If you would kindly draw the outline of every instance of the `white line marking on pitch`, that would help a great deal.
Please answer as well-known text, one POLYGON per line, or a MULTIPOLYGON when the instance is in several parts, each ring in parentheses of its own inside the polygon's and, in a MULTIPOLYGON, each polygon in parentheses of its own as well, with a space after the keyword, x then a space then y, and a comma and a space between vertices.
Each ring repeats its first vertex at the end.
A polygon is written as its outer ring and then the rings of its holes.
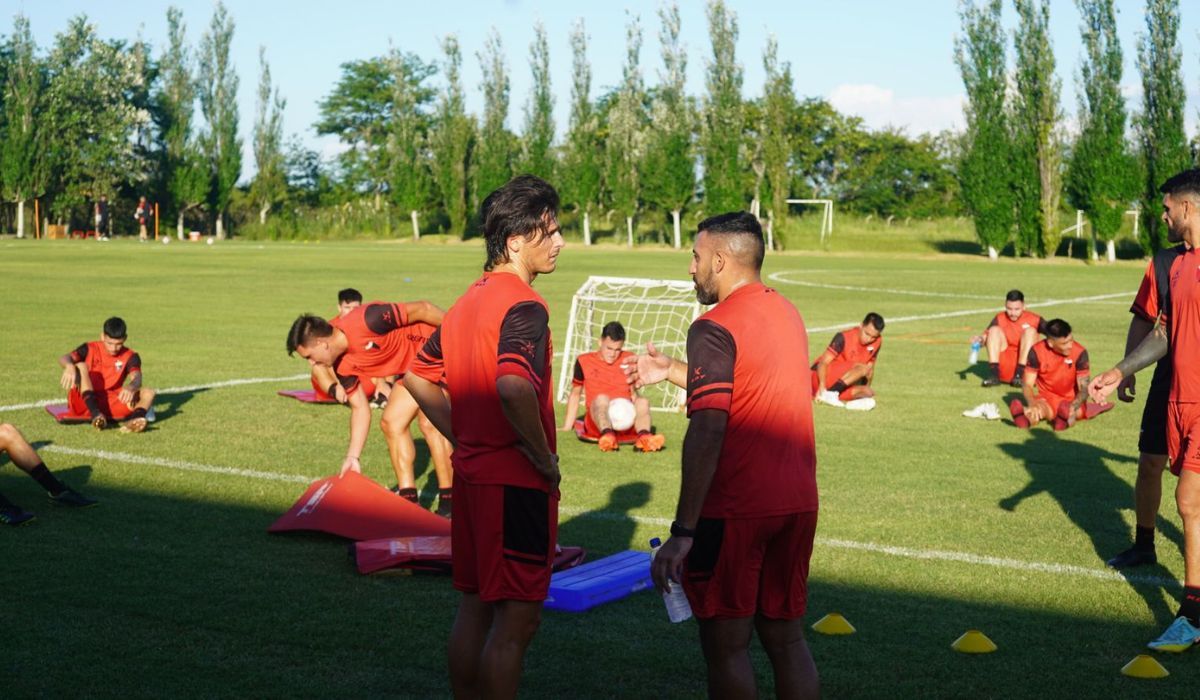
MULTIPOLYGON (((170 395, 215 388, 219 388, 243 385, 289 381, 310 378, 310 373, 280 377, 266 377, 228 380, 219 382, 191 386, 175 387, 159 390, 158 395, 170 395)), ((28 403, 0 406, 0 412, 12 411, 43 407, 51 404, 65 402, 65 395, 55 398, 28 403)))
POLYGON ((47 452, 80 456, 139 465, 156 466, 175 470, 247 477, 251 478, 308 484, 316 479, 307 476, 202 464, 184 461, 145 457, 127 453, 74 448, 57 445, 46 445, 38 449, 47 452))
POLYGON ((920 291, 885 288, 879 288, 811 282, 799 280, 789 279, 783 276, 788 274, 806 272, 797 270, 775 272, 768 276, 770 281, 793 285, 838 290, 873 292, 902 295, 958 299, 995 299, 995 295, 977 295, 920 291))

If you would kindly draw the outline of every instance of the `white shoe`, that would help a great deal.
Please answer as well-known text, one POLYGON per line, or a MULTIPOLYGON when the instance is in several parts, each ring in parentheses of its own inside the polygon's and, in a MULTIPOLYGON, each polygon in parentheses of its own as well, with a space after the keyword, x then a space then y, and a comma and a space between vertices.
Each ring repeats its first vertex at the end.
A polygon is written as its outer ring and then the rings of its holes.
POLYGON ((848 410, 863 411, 869 411, 876 407, 876 400, 872 397, 866 397, 864 398, 854 399, 844 403, 844 407, 848 410))
POLYGON ((846 405, 840 399, 837 392, 829 390, 824 390, 818 394, 817 402, 836 407, 843 407, 846 405))
POLYGON ((156 419, 155 409, 152 407, 147 410, 146 415, 145 415, 147 422, 154 422, 156 419))
POLYGON ((982 416, 988 420, 999 420, 1001 417, 1000 411, 997 405, 993 403, 987 403, 982 416))
POLYGON ((991 420, 999 418, 999 412, 997 407, 991 403, 982 403, 973 408, 962 412, 963 417, 976 418, 983 418, 991 420), (991 417, 994 413, 995 418, 991 417))

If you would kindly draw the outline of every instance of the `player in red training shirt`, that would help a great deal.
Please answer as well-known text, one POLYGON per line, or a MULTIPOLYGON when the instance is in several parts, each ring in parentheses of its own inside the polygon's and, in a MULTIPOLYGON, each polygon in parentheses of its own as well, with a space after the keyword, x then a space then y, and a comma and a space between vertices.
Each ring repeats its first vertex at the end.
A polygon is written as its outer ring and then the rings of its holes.
POLYGON ((1038 334, 1044 332, 1044 320, 1038 315, 1026 309, 1024 295, 1019 289, 1007 292, 1004 311, 996 315, 982 334, 971 338, 971 343, 982 343, 986 345, 989 365, 989 376, 981 382, 984 387, 996 386, 1002 383, 1009 383, 1013 386, 1022 386, 1024 367, 1023 362, 1032 346, 1036 343, 1038 334))
MULTIPOLYGON (((287 346, 289 352, 298 354, 312 365, 332 369, 351 409, 349 446, 340 471, 361 471, 360 457, 370 429, 371 413, 369 402, 373 378, 384 378, 390 381, 405 374, 420 347, 426 342, 442 319, 443 311, 428 301, 405 303, 372 302, 357 307, 330 323, 316 316, 305 314, 296 319, 289 332, 287 346)), ((419 412, 417 404, 402 386, 393 388, 380 423, 389 451, 390 460, 397 479, 396 493, 412 502, 418 502, 414 469, 416 448, 409 430, 414 418, 426 439, 439 483, 439 512, 449 516, 452 474, 449 443, 419 412)))
POLYGON ((517 695, 524 655, 540 623, 541 608, 548 591, 557 535, 560 472, 557 457, 551 362, 553 355, 547 303, 531 286, 537 276, 552 273, 564 244, 557 221, 558 195, 552 186, 535 176, 518 176, 487 196, 480 209, 487 256, 483 275, 456 301, 404 380, 406 386, 435 425, 454 441, 455 495, 456 509, 452 524, 453 584, 462 594, 447 649, 453 695, 458 698, 511 698, 517 695))
POLYGON ((813 375, 812 385, 814 398, 818 401, 833 406, 864 410, 873 409, 875 393, 871 387, 875 366, 883 341, 881 335, 885 326, 884 319, 878 313, 869 312, 859 326, 836 333, 827 348, 812 365, 813 375))
POLYGON ((603 327, 598 350, 580 355, 575 363, 571 393, 568 398, 564 421, 560 431, 574 430, 581 394, 585 400, 586 409, 583 438, 597 441, 600 450, 604 452, 615 451, 619 448, 619 439, 634 436, 634 450, 644 452, 655 452, 661 450, 666 442, 663 436, 651 433, 650 401, 638 395, 628 384, 621 363, 635 355, 624 350, 626 334, 623 325, 614 320, 603 327), (617 432, 613 427, 608 415, 610 400, 619 398, 631 400, 635 408, 635 420, 631 430, 617 432))
POLYGON ((1089 391, 1094 401, 1102 402, 1128 376, 1168 355, 1172 364, 1171 388, 1167 408, 1167 447, 1171 472, 1179 477, 1175 495, 1184 530, 1184 590, 1176 620, 1148 646, 1159 651, 1182 652, 1200 642, 1200 360, 1200 251, 1200 169, 1190 169, 1171 177, 1162 186, 1164 212, 1163 221, 1172 232, 1171 236, 1185 244, 1186 249, 1172 260, 1168 271, 1169 305, 1159 309, 1162 318, 1136 347, 1112 369, 1090 382, 1089 391))
POLYGON ((1010 404, 1015 426, 1026 429, 1043 421, 1051 421, 1055 430, 1064 430, 1079 420, 1090 419, 1111 409, 1114 405, 1087 402, 1087 387, 1090 380, 1090 362, 1086 348, 1074 340, 1070 325, 1062 319, 1054 319, 1044 324, 1046 339, 1034 345, 1027 357, 1023 382, 1024 403, 1015 398, 1010 404))
POLYGON ((747 647, 756 631, 773 668, 778 697, 818 698, 819 676, 803 635, 803 618, 807 601, 807 580, 817 520, 816 460, 811 400, 795 388, 811 385, 811 368, 790 359, 796 352, 807 358, 807 334, 799 312, 785 297, 761 283, 760 272, 765 249, 759 220, 749 213, 730 213, 701 221, 693 249, 691 271, 701 304, 718 304, 689 327, 686 364, 659 354, 651 347, 630 366, 635 387, 665 380, 687 388, 689 425, 683 446, 680 496, 670 537, 655 556, 651 574, 660 591, 681 580, 699 624, 701 644, 708 668, 708 695, 714 698, 755 698, 755 675, 747 647))
MULTIPOLYGON (((310 381, 316 395, 316 399, 320 401, 337 401, 345 404, 347 400, 346 392, 342 389, 332 368, 321 365, 312 365, 310 381)), ((361 305, 363 298, 361 293, 353 287, 339 290, 337 307, 338 311, 337 318, 343 317, 355 308, 361 305)), ((379 384, 383 384, 383 380, 373 380, 371 385, 375 387, 371 400, 374 405, 381 396, 377 390, 379 384)), ((336 320, 331 318, 331 323, 336 320)))
POLYGON ((118 421, 123 432, 142 432, 147 426, 147 413, 151 410, 155 392, 142 386, 143 379, 140 356, 126 345, 128 328, 120 317, 111 317, 104 322, 100 340, 84 343, 58 359, 63 370, 59 384, 68 391, 69 411, 64 418, 88 418, 96 429, 103 429, 118 421))

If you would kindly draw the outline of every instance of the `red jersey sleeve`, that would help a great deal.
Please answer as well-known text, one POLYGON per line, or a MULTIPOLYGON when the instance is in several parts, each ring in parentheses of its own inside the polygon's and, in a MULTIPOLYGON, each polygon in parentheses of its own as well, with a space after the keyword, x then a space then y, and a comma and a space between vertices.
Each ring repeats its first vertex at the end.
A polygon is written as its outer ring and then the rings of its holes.
POLYGON ((389 303, 373 303, 366 306, 363 316, 363 322, 370 331, 378 335, 384 335, 407 325, 407 316, 403 304, 389 303))
POLYGON ((542 382, 537 369, 545 366, 545 361, 548 344, 548 311, 537 301, 526 301, 514 305, 507 313, 501 325, 497 353, 497 378, 510 375, 524 378, 536 388, 540 388, 542 382))
POLYGON ((836 355, 841 355, 845 348, 845 341, 843 333, 837 332, 833 337, 829 344, 828 349, 836 355))
POLYGON ((433 333, 417 354, 415 359, 410 366, 409 371, 430 382, 445 386, 444 357, 440 342, 440 326, 433 333))
POLYGON ((80 345, 70 353, 70 358, 73 363, 81 362, 87 358, 88 352, 88 343, 84 343, 80 345))
POLYGON ((577 358, 574 364, 573 375, 572 382, 573 386, 582 386, 585 378, 584 372, 581 364, 578 358, 577 358))
POLYGON ((127 373, 140 372, 141 370, 141 366, 140 355, 137 353, 133 353, 126 365, 127 373))
POLYGON ((687 390, 687 413, 690 417, 694 411, 713 409, 728 412, 732 402, 734 367, 736 355, 736 344, 728 330, 710 320, 700 320, 692 324, 689 330, 687 342, 688 373, 687 390))
POLYGON ((1026 369, 1036 371, 1040 369, 1040 361, 1035 347, 1030 349, 1025 363, 1026 369))
POLYGON ((1131 308, 1130 312, 1150 322, 1155 322, 1159 316, 1157 283, 1154 262, 1153 258, 1148 265, 1131 308))

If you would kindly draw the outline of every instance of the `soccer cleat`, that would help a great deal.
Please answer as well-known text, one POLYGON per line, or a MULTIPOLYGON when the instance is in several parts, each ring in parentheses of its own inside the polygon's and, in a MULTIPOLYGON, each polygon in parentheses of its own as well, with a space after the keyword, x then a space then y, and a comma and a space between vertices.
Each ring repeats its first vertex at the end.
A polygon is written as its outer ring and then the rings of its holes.
POLYGON ((1174 621, 1160 637, 1148 643, 1148 647, 1157 651, 1180 653, 1185 651, 1200 641, 1200 628, 1193 626, 1186 617, 1177 617, 1174 621))
POLYGON ((839 397, 838 393, 831 390, 824 390, 819 393, 817 399, 819 403, 823 403, 830 406, 839 407, 844 407, 844 404, 839 397))
POLYGON ((989 420, 999 420, 1001 416, 999 409, 994 403, 987 403, 985 406, 983 417, 989 420))
POLYGON ((611 452, 619 450, 619 444, 616 435, 610 432, 601 435, 598 441, 598 447, 601 452, 611 452))
POLYGON ((25 525, 33 521, 36 517, 33 513, 25 511, 16 506, 0 507, 0 523, 12 526, 18 526, 25 525))
POLYGON ((155 422, 156 418, 156 414, 154 408, 152 407, 147 410, 145 415, 147 422, 155 422))
POLYGON ((1154 549, 1144 550, 1132 547, 1107 560, 1106 565, 1115 569, 1119 569, 1130 568, 1145 565, 1153 565, 1157 563, 1156 551, 1154 549))
POLYGON ((862 411, 869 411, 876 407, 876 400, 872 397, 863 397, 845 402, 844 406, 847 410, 862 411))
POLYGON ((1020 428, 1030 428, 1030 421, 1025 415, 1025 409, 1022 403, 1017 398, 1010 403, 1009 408, 1013 418, 1014 425, 1020 428))
POLYGON ((992 387, 1000 385, 1001 381, 996 377, 989 377, 982 380, 981 385, 983 387, 992 387))
POLYGON ((1012 379, 1009 384, 1013 387, 1018 388, 1022 387, 1022 379, 1018 376, 1014 375, 1012 379))
POLYGON ((635 451, 644 452, 656 452, 662 450, 665 444, 665 437, 661 435, 647 433, 639 436, 636 441, 634 447, 635 451))
POLYGON ((99 414, 91 419, 91 425, 98 430, 103 430, 108 427, 108 420, 103 414, 99 414))
POLYGON ((129 419, 120 423, 120 432, 127 433, 139 433, 144 431, 147 426, 148 421, 143 415, 138 417, 129 419))
POLYGON ((452 519, 452 499, 448 498, 440 498, 439 496, 438 505, 435 514, 448 519, 452 519))
POLYGON ((49 500, 56 505, 75 508, 82 508, 96 505, 99 501, 84 496, 71 488, 68 487, 58 494, 48 494, 49 500))

